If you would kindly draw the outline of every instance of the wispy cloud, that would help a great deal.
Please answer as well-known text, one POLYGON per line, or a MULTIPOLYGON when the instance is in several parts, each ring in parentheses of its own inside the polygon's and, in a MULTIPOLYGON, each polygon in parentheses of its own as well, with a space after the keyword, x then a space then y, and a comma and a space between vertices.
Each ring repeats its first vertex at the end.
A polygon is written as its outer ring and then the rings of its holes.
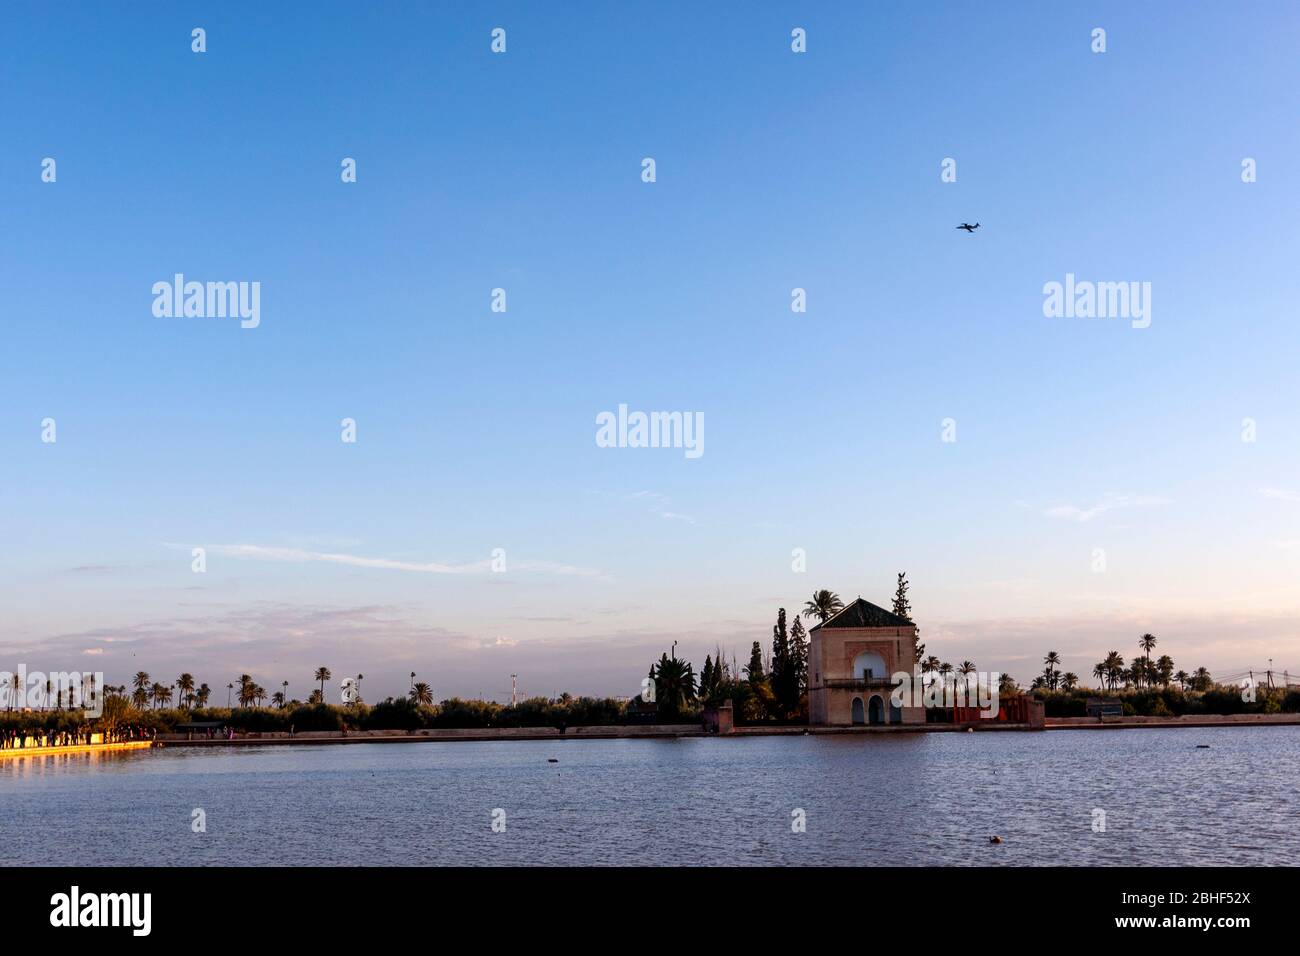
POLYGON ((666 502, 668 499, 666 495, 654 491, 644 490, 630 494, 626 496, 627 500, 652 500, 658 502, 666 502))
POLYGON ((206 546, 209 552, 229 557, 293 563, 319 562, 339 564, 356 567, 434 574, 455 574, 474 573, 488 570, 491 564, 489 559, 469 564, 456 565, 433 562, 415 562, 383 558, 376 558, 340 553, 322 552, 293 548, 268 547, 259 545, 244 544, 226 545, 219 544, 206 546))
MULTIPOLYGON (((489 572, 492 564, 490 559, 464 564, 451 564, 436 562, 416 562, 386 558, 369 557, 343 553, 313 551, 296 548, 271 547, 251 544, 217 544, 205 546, 208 552, 232 558, 294 563, 328 563, 354 567, 428 574, 472 574, 489 572)), ((602 571, 555 562, 523 559, 509 562, 508 569, 518 571, 597 577, 602 575, 602 571)), ((186 548, 190 546, 170 544, 167 546, 186 548)))
POLYGON ((1127 508, 1169 504, 1171 499, 1151 496, 1111 495, 1089 508, 1069 504, 1050 507, 1043 511, 1043 516, 1063 519, 1083 523, 1088 522, 1110 511, 1127 508))
POLYGON ((694 517, 687 515, 668 511, 664 511, 659 514, 664 519, 681 521, 693 525, 696 523, 694 517))
POLYGON ((1261 488, 1258 493, 1265 498, 1296 503, 1300 503, 1300 494, 1281 489, 1273 488, 1261 488))
MULTIPOLYGON (((267 685, 290 679, 292 696, 305 696, 317 684, 310 679, 316 667, 326 665, 338 675, 364 672, 367 697, 376 701, 389 694, 406 696, 411 669, 433 685, 436 697, 487 695, 509 699, 509 674, 519 672, 526 692, 555 696, 564 691, 582 694, 629 696, 638 692, 647 667, 681 635, 680 631, 603 628, 596 633, 580 634, 568 627, 553 628, 552 633, 527 636, 506 629, 448 628, 430 624, 431 613, 419 606, 379 605, 339 607, 259 602, 238 606, 215 606, 201 614, 112 623, 89 630, 48 634, 34 647, 16 646, 7 632, 0 632, 0 652, 5 660, 41 661, 43 670, 76 670, 88 653, 109 683, 122 683, 141 668, 166 674, 188 671, 219 689, 231 676, 246 672, 267 685)), ((699 660, 718 643, 739 653, 747 647, 750 628, 726 634, 699 633, 677 650, 699 660)))
POLYGON ((670 503, 671 499, 665 494, 651 490, 642 490, 625 495, 624 499, 628 501, 650 503, 652 507, 650 512, 666 520, 680 521, 692 525, 697 524, 694 516, 670 510, 664 510, 670 503))

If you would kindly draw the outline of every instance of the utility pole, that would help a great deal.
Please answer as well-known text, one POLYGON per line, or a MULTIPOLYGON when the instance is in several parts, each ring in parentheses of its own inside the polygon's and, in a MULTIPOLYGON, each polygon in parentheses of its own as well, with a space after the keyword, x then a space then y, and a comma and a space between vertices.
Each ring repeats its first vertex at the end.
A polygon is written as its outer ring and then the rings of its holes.
POLYGON ((517 674, 511 674, 512 683, 511 702, 511 706, 514 707, 517 705, 517 674))

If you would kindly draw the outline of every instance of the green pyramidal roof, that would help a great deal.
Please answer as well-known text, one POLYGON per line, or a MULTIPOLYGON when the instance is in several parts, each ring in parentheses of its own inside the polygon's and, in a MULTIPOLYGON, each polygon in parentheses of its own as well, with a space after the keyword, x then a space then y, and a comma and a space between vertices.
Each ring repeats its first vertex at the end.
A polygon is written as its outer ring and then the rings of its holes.
POLYGON ((913 622, 894 614, 859 597, 822 623, 815 626, 810 630, 824 628, 914 627, 913 622))

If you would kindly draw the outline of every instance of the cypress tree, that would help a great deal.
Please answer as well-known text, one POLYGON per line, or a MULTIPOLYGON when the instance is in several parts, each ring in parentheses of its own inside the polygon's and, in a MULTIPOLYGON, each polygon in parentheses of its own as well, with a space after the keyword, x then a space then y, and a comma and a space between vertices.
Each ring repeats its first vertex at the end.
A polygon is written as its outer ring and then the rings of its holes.
POLYGON ((905 572, 898 572, 896 590, 893 600, 893 614, 911 621, 911 607, 908 597, 908 585, 905 572))
POLYGON ((786 625, 786 613, 784 608, 780 608, 776 625, 773 630, 773 660, 771 680, 772 689, 778 705, 783 712, 788 713, 798 708, 798 669, 792 656, 786 625))
MULTIPOLYGON (((912 622, 912 610, 908 596, 909 585, 907 581, 905 572, 898 572, 896 590, 893 600, 893 614, 912 622)), ((925 645, 919 642, 919 628, 915 629, 914 636, 914 662, 918 663, 924 658, 925 645)))
POLYGON ((758 683, 764 681, 764 670, 762 660, 762 649, 759 641, 754 641, 752 645, 750 661, 744 670, 747 678, 752 683, 758 683))
POLYGON ((789 643, 789 655, 794 678, 795 707, 798 707, 798 699, 805 692, 807 684, 808 650, 807 636, 799 616, 796 616, 790 630, 789 643))

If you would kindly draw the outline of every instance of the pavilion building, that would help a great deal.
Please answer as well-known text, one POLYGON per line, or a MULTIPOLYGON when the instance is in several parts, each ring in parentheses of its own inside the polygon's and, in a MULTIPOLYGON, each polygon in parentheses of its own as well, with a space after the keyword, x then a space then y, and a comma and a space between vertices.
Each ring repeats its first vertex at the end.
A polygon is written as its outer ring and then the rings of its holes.
POLYGON ((855 725, 922 724, 927 720, 923 706, 894 706, 890 700, 896 682, 891 678, 897 673, 914 674, 915 623, 859 598, 809 631, 808 687, 809 723, 815 725, 855 725))

